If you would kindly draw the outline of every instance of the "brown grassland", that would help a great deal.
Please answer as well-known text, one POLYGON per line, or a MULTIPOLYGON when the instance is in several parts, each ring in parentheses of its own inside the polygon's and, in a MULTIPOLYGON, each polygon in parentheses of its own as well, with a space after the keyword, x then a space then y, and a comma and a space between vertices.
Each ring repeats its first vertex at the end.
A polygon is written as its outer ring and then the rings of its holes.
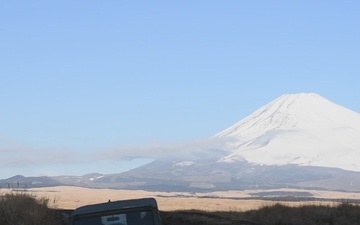
MULTIPOLYGON (((274 205, 276 203, 281 203, 284 205, 294 207, 308 205, 330 205, 334 206, 346 199, 360 199, 360 193, 335 192, 329 191, 310 191, 315 197, 323 201, 289 201, 283 202, 279 200, 263 200, 251 198, 251 193, 265 190, 249 191, 234 191, 220 192, 200 193, 166 192, 151 192, 139 190, 125 190, 103 189, 94 189, 77 187, 61 186, 56 187, 34 188, 26 191, 35 195, 35 196, 48 198, 53 202, 50 202, 51 207, 66 209, 74 209, 83 205, 92 204, 103 202, 127 199, 150 197, 154 197, 158 202, 159 208, 164 211, 187 210, 218 211, 245 211, 257 209, 261 207, 274 205), (339 201, 334 201, 335 198, 339 201)), ((5 189, 0 189, 0 194, 8 193, 11 190, 5 189)), ((304 190, 280 189, 283 191, 290 191, 295 192, 304 190)))

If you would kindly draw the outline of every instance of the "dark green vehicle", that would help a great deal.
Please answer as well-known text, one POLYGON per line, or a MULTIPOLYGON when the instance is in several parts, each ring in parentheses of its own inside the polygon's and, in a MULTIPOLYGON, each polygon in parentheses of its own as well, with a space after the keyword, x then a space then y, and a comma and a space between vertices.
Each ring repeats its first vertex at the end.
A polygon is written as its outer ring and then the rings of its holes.
POLYGON ((72 224, 75 225, 161 225, 161 222, 158 209, 157 203, 154 198, 145 198, 141 199, 137 199, 117 201, 83 206, 76 209, 75 210, 72 215, 72 224))

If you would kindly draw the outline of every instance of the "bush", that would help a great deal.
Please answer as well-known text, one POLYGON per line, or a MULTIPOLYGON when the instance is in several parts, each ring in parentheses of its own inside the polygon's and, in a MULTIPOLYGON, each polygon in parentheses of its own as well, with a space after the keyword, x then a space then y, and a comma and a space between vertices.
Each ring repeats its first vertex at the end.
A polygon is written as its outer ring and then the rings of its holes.
POLYGON ((203 224, 210 225, 279 225, 350 225, 360 224, 360 205, 343 204, 335 207, 327 206, 308 205, 299 207, 291 207, 280 204, 274 204, 274 205, 261 208, 257 210, 253 210, 244 212, 238 212, 234 211, 230 212, 210 212, 191 210, 165 212, 161 212, 161 216, 163 225, 199 225, 203 224))
POLYGON ((326 206, 315 206, 310 205, 298 207, 292 207, 286 206, 279 204, 275 204, 274 206, 264 207, 258 210, 249 211, 244 213, 244 216, 249 219, 255 220, 263 224, 270 225, 315 225, 349 225, 360 224, 360 209, 359 205, 343 204, 336 207, 326 206))
POLYGON ((24 193, 18 193, 14 194, 7 194, 0 197, 0 224, 3 225, 50 225, 48 224, 57 225, 61 225, 61 219, 57 213, 53 210, 48 207, 49 199, 45 198, 37 198, 28 194, 24 193))

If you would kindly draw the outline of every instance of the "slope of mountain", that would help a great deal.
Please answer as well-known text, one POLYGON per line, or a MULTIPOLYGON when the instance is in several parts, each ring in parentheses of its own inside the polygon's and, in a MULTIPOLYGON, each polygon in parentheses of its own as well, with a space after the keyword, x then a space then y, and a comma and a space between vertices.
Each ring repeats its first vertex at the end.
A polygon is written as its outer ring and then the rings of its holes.
POLYGON ((343 107, 331 102, 316 94, 303 94, 284 95, 268 104, 234 125, 216 135, 217 138, 227 138, 227 146, 230 154, 219 160, 223 162, 234 162, 240 159, 245 159, 252 163, 268 165, 282 165, 291 164, 311 166, 332 167, 340 168, 345 170, 360 171, 360 162, 358 159, 360 155, 360 115, 343 107))

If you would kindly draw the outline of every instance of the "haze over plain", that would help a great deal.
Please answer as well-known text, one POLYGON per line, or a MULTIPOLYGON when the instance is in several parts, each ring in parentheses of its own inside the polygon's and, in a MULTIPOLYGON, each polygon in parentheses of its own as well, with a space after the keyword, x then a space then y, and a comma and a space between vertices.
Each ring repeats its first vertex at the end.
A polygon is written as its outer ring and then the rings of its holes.
POLYGON ((128 158, 127 151, 138 152, 139 157, 151 151, 154 158, 165 148, 170 151, 180 151, 183 145, 194 145, 237 122, 272 100, 286 93, 315 92, 334 102, 359 113, 360 78, 358 65, 360 48, 359 38, 360 6, 358 2, 270 2, 266 1, 248 2, 229 1, 225 2, 193 1, 169 2, 92 1, 30 2, 11 1, 2 3, 0 10, 1 33, 0 38, 0 179, 19 174, 28 175, 79 175, 92 172, 111 173, 124 171, 146 163, 152 159, 128 158))

